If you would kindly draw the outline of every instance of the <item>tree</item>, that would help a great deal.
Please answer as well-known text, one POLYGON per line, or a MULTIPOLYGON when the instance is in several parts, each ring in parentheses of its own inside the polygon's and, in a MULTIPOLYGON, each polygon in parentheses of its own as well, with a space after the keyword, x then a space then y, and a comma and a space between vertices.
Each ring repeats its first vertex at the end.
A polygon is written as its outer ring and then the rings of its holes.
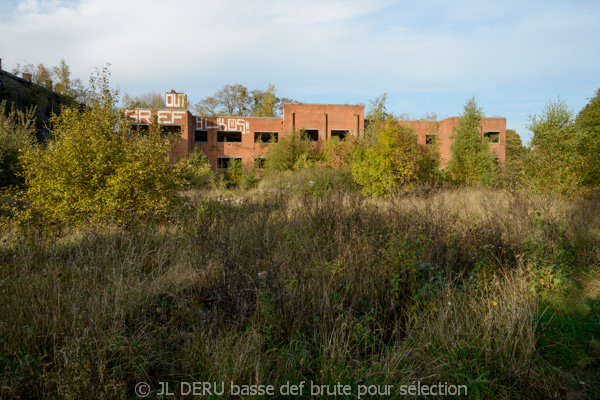
POLYGON ((453 142, 451 146, 452 157, 448 165, 448 171, 452 178, 457 182, 469 185, 486 185, 491 184, 496 174, 497 170, 494 156, 487 141, 483 139, 481 129, 481 122, 483 117, 483 113, 480 107, 479 108, 474 98, 470 98, 465 105, 463 113, 453 134, 453 142))
POLYGON ((583 159, 578 153, 579 135, 573 120, 573 111, 569 109, 566 103, 560 99, 553 101, 549 101, 539 115, 530 115, 528 129, 533 132, 531 144, 532 150, 525 161, 527 182, 532 188, 539 192, 556 194, 569 197, 579 188, 583 180, 581 175, 583 163, 583 159))
POLYGON ((518 160, 523 158, 524 155, 527 151, 527 147, 523 146, 521 138, 519 134, 515 130, 511 129, 506 129, 506 153, 506 162, 518 160))
POLYGON ((266 117, 277 117, 281 115, 284 103, 296 103, 296 101, 285 98, 280 98, 276 96, 276 89, 274 85, 270 84, 266 90, 254 90, 250 91, 244 86, 240 84, 226 85, 220 90, 213 95, 205 98, 193 106, 196 114, 204 116, 243 116, 266 117))
POLYGON ((133 129, 116 107, 118 92, 109 87, 109 71, 105 68, 90 79, 89 100, 85 107, 65 107, 60 115, 52 118, 53 127, 51 139, 45 147, 37 144, 28 148, 23 157, 23 174, 26 186, 25 202, 29 207, 27 216, 38 216, 44 223, 80 225, 85 223, 100 224, 109 222, 127 224, 148 215, 164 216, 170 212, 177 199, 177 181, 173 178, 172 167, 168 161, 167 154, 174 144, 174 138, 162 136, 159 129, 151 129, 147 132, 140 132, 133 129))
POLYGON ((153 91, 136 96, 131 96, 127 93, 123 95, 122 102, 123 108, 131 110, 139 108, 142 109, 150 109, 154 110, 163 109, 165 108, 164 96, 157 92, 153 91))
POLYGON ((417 145, 416 136, 410 125, 399 123, 394 115, 387 115, 386 119, 370 126, 373 139, 365 138, 361 146, 355 146, 353 154, 352 174, 356 183, 362 186, 363 193, 367 195, 373 194, 378 196, 385 197, 397 191, 402 186, 409 185, 414 178, 417 156, 417 145))
POLYGON ((374 144, 375 140, 375 131, 379 128, 380 124, 384 122, 387 118, 389 114, 387 112, 387 93, 384 93, 374 99, 369 101, 369 106, 367 114, 365 116, 365 138, 370 141, 371 144, 374 144))
POLYGON ((218 116, 220 113, 220 101, 214 97, 208 97, 204 99, 198 103, 193 106, 194 110, 197 115, 206 116, 218 116))
POLYGON ((266 91, 256 90, 252 91, 253 97, 253 103, 252 107, 251 116, 256 117, 277 117, 277 107, 279 99, 277 99, 275 86, 270 83, 266 91))
POLYGON ((59 93, 69 97, 75 101, 84 102, 85 100, 85 89, 82 81, 78 78, 72 79, 69 65, 65 61, 63 58, 58 65, 51 68, 52 76, 56 80, 54 90, 59 93))
POLYGON ((40 62, 37 67, 32 64, 27 64, 21 65, 17 63, 12 71, 15 75, 30 74, 32 78, 32 82, 49 90, 53 90, 58 93, 74 101, 85 102, 85 95, 86 91, 80 79, 71 79, 71 74, 69 65, 62 58, 59 65, 48 68, 40 62))
POLYGON ((588 103, 578 114, 575 121, 575 126, 578 133, 578 151, 583 158, 582 180, 586 185, 600 186, 600 89, 598 89, 594 97, 590 99, 588 103))
POLYGON ((388 115, 387 110, 387 100, 388 94, 384 93, 372 100, 369 101, 369 110, 364 118, 376 125, 386 120, 388 115))
POLYGON ((27 147, 31 145, 35 137, 36 130, 35 121, 35 108, 30 108, 23 112, 15 109, 14 104, 8 110, 6 100, 0 101, 0 187, 4 187, 21 184, 22 180, 20 176, 22 169, 20 159, 22 153, 27 147))

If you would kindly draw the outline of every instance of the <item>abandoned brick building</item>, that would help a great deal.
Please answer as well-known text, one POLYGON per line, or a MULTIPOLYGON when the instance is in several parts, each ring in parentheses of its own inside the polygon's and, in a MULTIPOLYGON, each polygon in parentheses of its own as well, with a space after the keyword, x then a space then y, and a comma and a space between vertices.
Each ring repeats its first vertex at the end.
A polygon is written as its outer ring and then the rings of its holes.
MULTIPOLYGON (((231 159, 240 159, 247 168, 261 164, 268 151, 271 142, 277 141, 284 135, 291 134, 292 130, 303 131, 307 139, 317 142, 324 142, 335 136, 342 138, 349 136, 363 136, 365 127, 364 106, 359 105, 307 104, 284 104, 282 118, 246 117, 216 117, 194 116, 187 109, 187 95, 173 91, 165 94, 165 109, 161 110, 138 109, 126 111, 126 115, 136 124, 147 125, 156 120, 164 128, 181 132, 181 140, 172 151, 170 155, 172 159, 180 158, 195 149, 200 149, 208 158, 214 169, 227 169, 231 159)), ((450 160, 453 129, 458 124, 459 117, 451 117, 434 123, 423 121, 409 121, 417 135, 418 144, 425 146, 437 141, 443 167, 450 160)), ((481 127, 481 134, 487 137, 500 166, 504 166, 506 135, 506 118, 484 118, 481 127)))
POLYGON ((49 128, 48 121, 53 113, 60 114, 60 107, 66 104, 72 104, 72 101, 57 93, 52 90, 52 81, 49 82, 49 88, 33 83, 31 74, 23 73, 23 78, 2 69, 2 61, 0 58, 0 100, 7 100, 9 109, 13 104, 16 109, 23 111, 31 107, 35 107, 35 112, 37 132, 37 138, 41 141, 47 137, 49 128))

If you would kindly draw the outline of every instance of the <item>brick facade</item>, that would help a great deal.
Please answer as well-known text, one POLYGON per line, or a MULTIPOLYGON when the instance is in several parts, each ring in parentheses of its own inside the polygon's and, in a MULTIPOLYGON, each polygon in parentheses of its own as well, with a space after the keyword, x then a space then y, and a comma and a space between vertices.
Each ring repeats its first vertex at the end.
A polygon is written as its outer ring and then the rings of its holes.
MULTIPOLYGON (((200 149, 208 158, 214 169, 225 169, 230 158, 240 158, 247 168, 251 168, 257 160, 266 156, 270 145, 269 139, 273 138, 277 140, 291 133, 294 129, 305 134, 310 141, 321 142, 330 140, 332 136, 344 137, 364 135, 365 123, 363 105, 303 104, 284 104, 282 118, 236 117, 214 117, 194 116, 187 109, 187 100, 184 94, 171 91, 165 97, 166 108, 162 110, 149 110, 139 109, 126 111, 126 115, 136 124, 149 124, 155 120, 164 127, 178 127, 182 133, 180 141, 171 152, 170 157, 174 160, 183 157, 195 148, 200 149)), ((450 161, 453 130, 457 126, 459 117, 452 117, 437 122, 417 121, 404 121, 413 127, 419 145, 427 146, 430 139, 436 138, 443 167, 450 161)), ((506 118, 484 118, 482 122, 481 133, 489 138, 492 150, 496 156, 500 166, 504 167, 506 136, 506 118)))

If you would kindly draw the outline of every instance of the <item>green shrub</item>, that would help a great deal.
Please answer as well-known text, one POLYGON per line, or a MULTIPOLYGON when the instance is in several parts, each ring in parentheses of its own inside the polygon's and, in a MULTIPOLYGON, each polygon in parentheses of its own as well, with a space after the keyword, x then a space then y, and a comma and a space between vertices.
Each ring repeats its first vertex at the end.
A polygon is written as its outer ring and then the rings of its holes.
POLYGON ((203 188, 210 184, 213 179, 215 174, 211 167, 208 157, 201 150, 194 150, 188 154, 188 156, 179 160, 176 165, 176 169, 184 184, 198 188, 203 188))
POLYGON ((314 166, 295 171, 267 171, 260 185, 263 188, 291 189, 314 194, 322 194, 329 191, 353 191, 357 189, 357 185, 354 181, 350 172, 345 170, 338 170, 330 168, 314 166))
POLYGON ((282 171, 301 168, 308 165, 312 150, 312 146, 310 142, 304 140, 296 130, 292 130, 291 134, 283 135, 280 139, 278 143, 271 143, 265 162, 266 169, 282 171))
POLYGON ((90 80, 89 103, 84 107, 68 107, 63 109, 60 116, 52 116, 52 136, 46 146, 34 145, 25 151, 23 159, 23 174, 26 186, 24 199, 29 206, 25 216, 37 216, 42 223, 81 225, 88 221, 93 224, 111 222, 119 224, 126 224, 148 215, 164 216, 171 211, 177 200, 178 183, 166 153, 173 147, 174 138, 163 135, 157 127, 153 127, 146 133, 133 129, 117 108, 118 93, 109 86, 109 72, 105 69, 90 80))
POLYGON ((532 289, 538 291, 562 290, 566 288, 575 270, 575 261, 573 249, 566 236, 566 233, 560 222, 540 218, 541 214, 537 212, 536 227, 524 241, 524 260, 527 264, 533 279, 532 289))
POLYGON ((395 116, 391 115, 385 121, 378 123, 374 130, 374 136, 362 142, 362 146, 356 146, 353 151, 353 157, 352 174, 355 181, 362 187, 363 194, 385 197, 395 192, 402 186, 409 185, 415 174, 417 149, 416 137, 411 127, 397 122, 395 116))
POLYGON ((20 161, 20 157, 23 150, 31 144, 35 135, 35 109, 31 108, 24 112, 14 109, 14 103, 8 111, 6 99, 0 102, 0 187, 4 187, 22 184, 22 179, 19 174, 22 170, 20 161))
POLYGON ((352 159, 352 150, 358 143, 358 139, 352 136, 341 141, 338 137, 333 137, 324 143, 322 154, 322 164, 335 169, 342 169, 347 168, 350 166, 352 159))

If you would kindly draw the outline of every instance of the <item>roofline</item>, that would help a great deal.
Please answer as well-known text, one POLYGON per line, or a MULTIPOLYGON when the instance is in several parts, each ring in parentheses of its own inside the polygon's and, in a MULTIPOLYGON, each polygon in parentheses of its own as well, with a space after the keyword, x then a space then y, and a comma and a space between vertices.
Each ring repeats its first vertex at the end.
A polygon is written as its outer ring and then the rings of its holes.
MULTIPOLYGON (((397 120, 400 122, 404 121, 409 122, 416 122, 431 123, 440 122, 453 119, 459 119, 464 118, 461 116, 452 116, 441 119, 433 121, 425 120, 397 120)), ((498 119, 502 119, 506 120, 506 117, 482 117, 482 120, 498 119)))
POLYGON ((14 79, 18 80, 22 82, 30 85, 34 85, 35 83, 31 81, 18 76, 7 71, 2 69, 0 69, 0 73, 2 73, 9 76, 14 79))
POLYGON ((362 104, 341 104, 323 103, 284 103, 284 107, 286 105, 310 105, 329 106, 342 106, 361 107, 366 107, 362 104))
POLYGON ((256 119, 271 119, 280 120, 284 118, 282 117, 263 117, 245 116, 225 115, 208 116, 204 115, 198 115, 192 114, 192 116, 199 118, 230 118, 247 119, 251 119, 249 118, 256 119))

